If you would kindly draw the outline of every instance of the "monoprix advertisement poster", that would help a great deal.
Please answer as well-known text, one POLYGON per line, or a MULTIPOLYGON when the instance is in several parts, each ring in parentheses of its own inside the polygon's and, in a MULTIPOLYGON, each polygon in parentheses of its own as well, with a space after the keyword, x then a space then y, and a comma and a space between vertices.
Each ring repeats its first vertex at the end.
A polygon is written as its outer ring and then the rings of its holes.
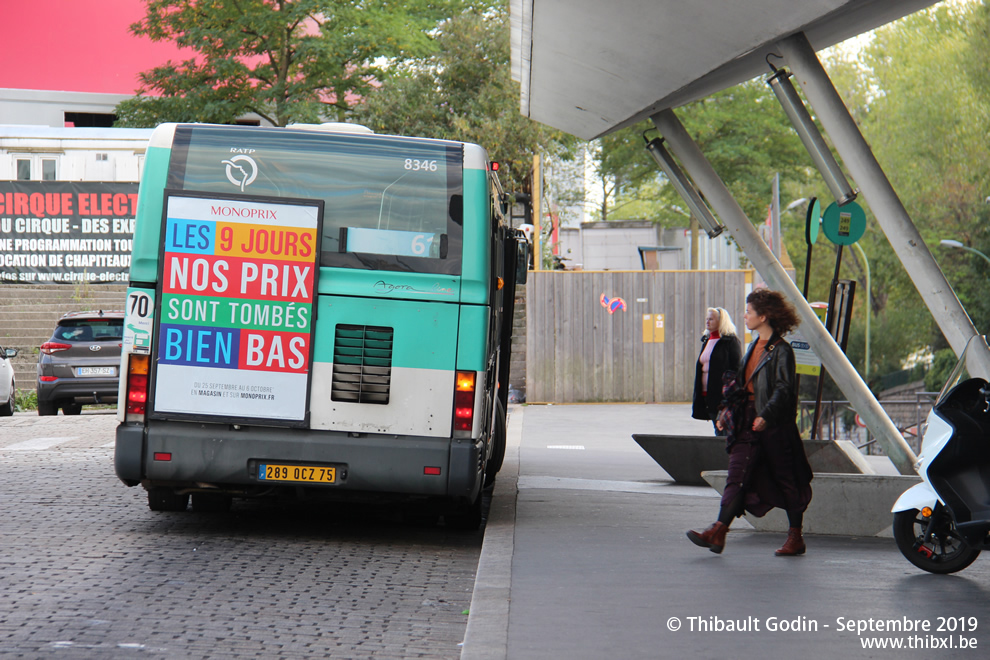
POLYGON ((166 194, 158 297, 160 301, 154 393, 154 415, 207 415, 242 420, 302 423, 307 420, 314 306, 323 201, 194 195, 174 192, 166 194))

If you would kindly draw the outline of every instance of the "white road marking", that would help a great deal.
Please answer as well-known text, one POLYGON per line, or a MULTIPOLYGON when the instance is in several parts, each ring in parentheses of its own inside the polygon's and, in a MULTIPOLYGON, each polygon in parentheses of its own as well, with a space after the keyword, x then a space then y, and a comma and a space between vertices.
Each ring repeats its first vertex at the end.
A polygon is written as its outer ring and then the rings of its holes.
POLYGON ((546 449, 552 449, 575 450, 585 450, 585 446, 581 445, 548 445, 546 449))
POLYGON ((63 443, 80 439, 76 436, 66 436, 62 437, 36 438, 17 443, 4 447, 0 447, 0 451, 38 451, 45 450, 63 443))
POLYGON ((635 482, 573 478, 566 478, 546 476, 527 475, 518 477, 518 489, 560 489, 583 490, 672 495, 712 498, 717 498, 721 495, 711 487, 690 486, 677 484, 673 482, 635 482))

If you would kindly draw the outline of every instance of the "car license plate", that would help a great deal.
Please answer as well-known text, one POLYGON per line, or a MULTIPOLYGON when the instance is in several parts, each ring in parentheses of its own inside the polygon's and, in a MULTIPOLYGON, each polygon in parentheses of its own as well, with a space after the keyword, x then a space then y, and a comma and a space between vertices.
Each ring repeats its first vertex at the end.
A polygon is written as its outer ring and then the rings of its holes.
POLYGON ((331 467, 308 466, 277 464, 259 464, 258 479, 262 481, 277 482, 335 483, 336 468, 331 467))
POLYGON ((115 367, 79 367, 76 370, 76 376, 111 376, 115 375, 115 367))

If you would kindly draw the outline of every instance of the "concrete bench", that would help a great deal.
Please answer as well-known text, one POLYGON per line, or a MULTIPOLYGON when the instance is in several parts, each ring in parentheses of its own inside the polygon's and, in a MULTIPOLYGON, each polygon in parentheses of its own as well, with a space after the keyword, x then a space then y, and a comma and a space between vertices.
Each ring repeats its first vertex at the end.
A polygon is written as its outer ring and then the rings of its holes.
MULTIPOLYGON (((698 436, 633 434, 633 438, 677 483, 703 485, 707 483, 700 474, 705 471, 728 469, 728 456, 725 450, 725 436, 698 436)), ((806 454, 814 472, 819 473, 875 474, 874 469, 856 447, 850 441, 804 441, 806 454)))
MULTIPOLYGON (((877 536, 892 537, 892 505, 902 493, 921 480, 919 476, 816 473, 812 482, 813 498, 804 517, 804 533, 852 536, 877 536)), ((746 520, 758 531, 786 532, 788 528, 786 513, 779 509, 774 509, 761 519, 745 514, 746 520)), ((727 470, 705 471, 702 476, 719 493, 723 492, 727 477, 727 470)), ((712 511, 712 520, 716 517, 718 511, 712 511)))

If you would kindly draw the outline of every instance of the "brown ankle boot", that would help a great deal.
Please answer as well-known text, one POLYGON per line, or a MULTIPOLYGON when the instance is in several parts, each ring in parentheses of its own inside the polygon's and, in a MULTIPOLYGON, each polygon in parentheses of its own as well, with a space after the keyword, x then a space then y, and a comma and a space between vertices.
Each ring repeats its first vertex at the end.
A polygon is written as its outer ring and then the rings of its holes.
POLYGON ((728 526, 720 522, 716 522, 703 532, 691 531, 687 532, 687 537, 696 545, 710 549, 712 553, 720 554, 724 547, 728 526))
POLYGON ((806 550, 806 546, 802 537, 802 529, 798 527, 790 527, 787 538, 783 546, 774 552, 776 556, 792 556, 804 554, 806 550))

